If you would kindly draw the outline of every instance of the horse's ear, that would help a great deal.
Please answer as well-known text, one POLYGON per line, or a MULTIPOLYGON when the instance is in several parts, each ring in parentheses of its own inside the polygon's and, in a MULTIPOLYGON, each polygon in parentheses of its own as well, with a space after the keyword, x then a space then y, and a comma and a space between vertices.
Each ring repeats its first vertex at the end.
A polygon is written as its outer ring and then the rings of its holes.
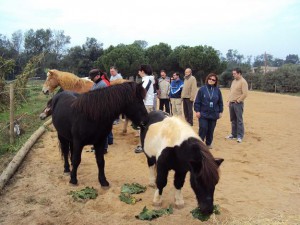
POLYGON ((53 70, 49 70, 47 74, 48 76, 53 74, 53 70))
POLYGON ((218 166, 219 167, 222 163, 222 162, 225 160, 221 158, 217 158, 216 157, 215 162, 218 166))

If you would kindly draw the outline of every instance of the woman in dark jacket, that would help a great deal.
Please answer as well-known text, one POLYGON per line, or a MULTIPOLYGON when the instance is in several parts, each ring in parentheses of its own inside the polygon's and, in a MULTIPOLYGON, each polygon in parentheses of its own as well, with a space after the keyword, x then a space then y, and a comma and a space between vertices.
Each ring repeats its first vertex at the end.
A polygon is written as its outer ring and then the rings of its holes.
POLYGON ((212 148, 213 135, 216 124, 218 119, 222 117, 223 109, 223 102, 222 95, 220 90, 217 86, 218 82, 218 78, 216 74, 210 73, 206 78, 205 85, 201 87, 198 91, 194 104, 194 111, 196 112, 196 116, 199 120, 199 135, 209 148, 212 148))

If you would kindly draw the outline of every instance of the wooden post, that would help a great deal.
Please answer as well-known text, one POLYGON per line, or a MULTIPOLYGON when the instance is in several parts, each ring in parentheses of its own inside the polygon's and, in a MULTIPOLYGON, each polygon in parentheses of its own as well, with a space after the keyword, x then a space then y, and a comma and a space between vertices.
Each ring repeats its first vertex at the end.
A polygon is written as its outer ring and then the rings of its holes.
POLYGON ((12 82, 10 85, 10 143, 11 145, 14 141, 14 85, 12 82))
POLYGON ((275 82, 275 94, 277 91, 277 86, 275 82))

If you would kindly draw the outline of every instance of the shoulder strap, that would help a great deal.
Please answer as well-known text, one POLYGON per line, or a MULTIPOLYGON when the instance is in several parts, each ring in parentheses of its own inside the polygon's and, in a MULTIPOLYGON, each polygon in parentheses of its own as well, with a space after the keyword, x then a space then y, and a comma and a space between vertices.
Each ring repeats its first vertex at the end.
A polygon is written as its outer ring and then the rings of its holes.
POLYGON ((145 89, 146 89, 147 93, 149 89, 152 82, 149 78, 149 81, 145 89))

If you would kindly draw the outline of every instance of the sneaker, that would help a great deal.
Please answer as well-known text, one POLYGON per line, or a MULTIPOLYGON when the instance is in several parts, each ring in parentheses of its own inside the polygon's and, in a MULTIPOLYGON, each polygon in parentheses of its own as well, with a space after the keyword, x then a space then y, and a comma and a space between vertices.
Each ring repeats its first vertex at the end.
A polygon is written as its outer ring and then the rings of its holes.
POLYGON ((240 143, 242 143, 242 139, 241 138, 237 138, 237 142, 240 143))
POLYGON ((225 137, 225 139, 231 139, 232 140, 237 138, 235 137, 234 137, 231 133, 230 135, 225 137))
POLYGON ((137 146, 136 150, 135 148, 135 153, 142 153, 143 151, 143 150, 142 146, 137 146))
POLYGON ((102 153, 107 154, 108 150, 107 152, 107 149, 104 149, 104 152, 102 153))

